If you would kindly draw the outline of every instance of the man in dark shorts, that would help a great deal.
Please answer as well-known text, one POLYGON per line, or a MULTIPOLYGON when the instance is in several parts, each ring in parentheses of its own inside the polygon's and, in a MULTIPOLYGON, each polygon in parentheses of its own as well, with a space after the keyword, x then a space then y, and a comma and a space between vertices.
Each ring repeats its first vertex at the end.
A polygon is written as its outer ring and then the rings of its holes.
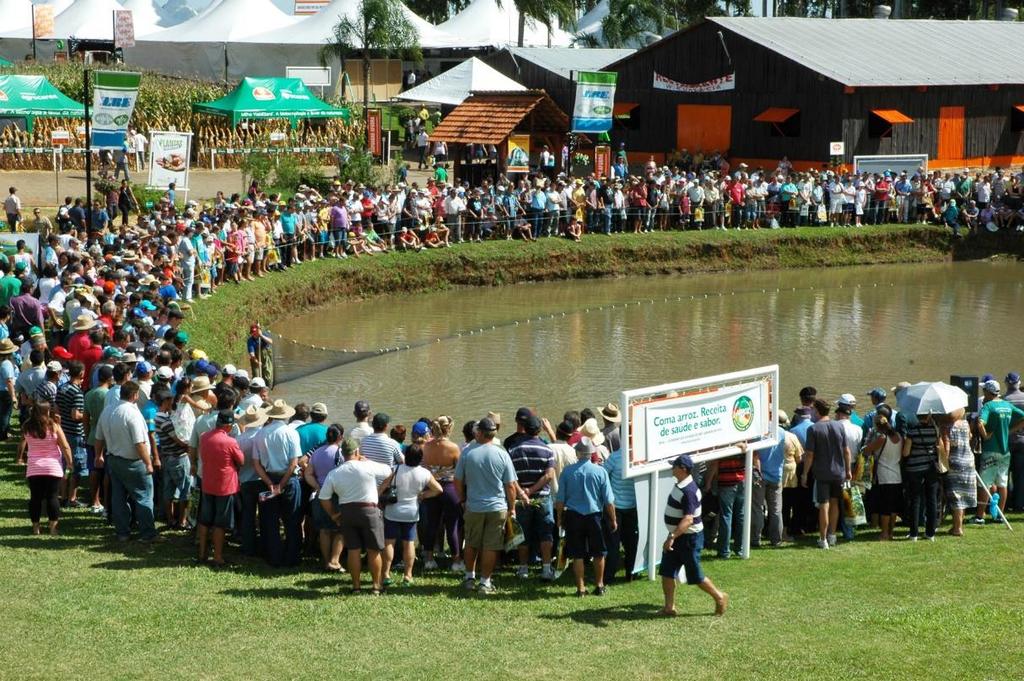
POLYGON ((818 506, 819 522, 819 539, 817 543, 819 548, 826 549, 836 546, 836 536, 843 482, 851 479, 851 453, 847 443, 846 432, 841 422, 828 418, 831 407, 825 400, 815 399, 813 405, 819 420, 807 431, 802 486, 807 487, 808 470, 812 471, 814 478, 814 499, 818 506))
POLYGON ((700 560, 700 554, 703 547, 703 531, 701 502, 702 496, 699 488, 691 475, 694 465, 689 455, 681 455, 673 461, 672 473, 676 482, 669 494, 664 515, 664 520, 668 529, 668 535, 663 545, 663 553, 659 571, 661 576, 664 599, 664 607, 659 613, 666 616, 676 616, 675 591, 677 579, 685 575, 686 584, 697 586, 716 601, 715 615, 722 616, 727 608, 729 598, 727 594, 719 590, 703 573, 700 560))
POLYGON ((607 516, 611 533, 617 530, 613 493, 607 470, 591 462, 591 457, 599 451, 590 438, 584 437, 574 446, 578 461, 564 469, 559 479, 556 507, 560 527, 565 529, 566 555, 572 559, 578 598, 587 595, 585 587, 585 562, 588 558, 593 560, 595 587, 591 593, 597 596, 605 595, 604 575, 605 559, 607 551, 604 541, 602 514, 607 516))
POLYGON ((223 551, 226 531, 233 526, 234 495, 239 492, 238 469, 244 464, 244 455, 237 442, 230 434, 236 422, 232 408, 218 411, 214 429, 202 435, 199 441, 199 452, 203 466, 202 489, 202 502, 200 506, 198 538, 198 556, 200 563, 207 560, 208 539, 212 528, 213 548, 213 567, 224 566, 223 551))
POLYGON ((385 547, 383 518, 378 503, 378 487, 392 472, 392 467, 365 459, 360 453, 358 444, 353 438, 347 438, 342 442, 341 449, 344 462, 328 474, 318 495, 322 508, 331 519, 340 526, 347 555, 348 570, 352 578, 352 594, 361 593, 361 554, 364 549, 367 554, 367 562, 372 581, 372 594, 382 593, 382 561, 381 552, 385 547), (332 500, 332 496, 337 496, 337 509, 332 500))

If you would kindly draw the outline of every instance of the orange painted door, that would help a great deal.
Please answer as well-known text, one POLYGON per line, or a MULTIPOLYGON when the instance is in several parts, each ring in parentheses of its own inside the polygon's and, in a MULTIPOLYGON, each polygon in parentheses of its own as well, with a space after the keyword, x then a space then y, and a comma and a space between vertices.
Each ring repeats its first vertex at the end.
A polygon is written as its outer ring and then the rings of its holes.
POLYGON ((960 160, 965 158, 965 107, 959 106, 940 107, 938 123, 938 137, 937 160, 960 160))
POLYGON ((686 149, 691 153, 698 150, 708 153, 715 151, 725 152, 731 147, 731 105, 677 105, 677 149, 686 149))

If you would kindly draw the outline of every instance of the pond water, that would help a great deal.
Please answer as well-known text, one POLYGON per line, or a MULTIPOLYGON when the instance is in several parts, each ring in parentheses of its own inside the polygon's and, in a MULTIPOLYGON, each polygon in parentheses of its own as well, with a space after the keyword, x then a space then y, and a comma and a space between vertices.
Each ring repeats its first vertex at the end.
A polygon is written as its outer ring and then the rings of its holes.
POLYGON ((275 392, 292 403, 322 401, 331 408, 331 418, 349 426, 354 401, 368 398, 374 411, 387 411, 395 422, 409 423, 419 417, 449 413, 460 423, 492 410, 506 415, 506 424, 518 406, 528 405, 555 422, 565 410, 614 402, 623 390, 779 363, 783 408, 794 407, 800 387, 811 384, 830 399, 849 391, 867 405, 866 391, 877 385, 887 390, 899 380, 949 380, 949 375, 994 373, 1000 380, 1008 370, 1024 370, 1018 337, 1024 290, 1024 265, 1014 261, 934 264, 645 277, 525 284, 496 288, 471 288, 419 295, 387 296, 367 301, 342 302, 278 322, 272 330, 286 337, 278 342, 279 371, 290 373, 324 360, 348 361, 341 349, 371 350, 401 347, 400 351, 368 356, 279 385, 275 392), (310 350, 309 345, 337 349, 338 353, 310 350))

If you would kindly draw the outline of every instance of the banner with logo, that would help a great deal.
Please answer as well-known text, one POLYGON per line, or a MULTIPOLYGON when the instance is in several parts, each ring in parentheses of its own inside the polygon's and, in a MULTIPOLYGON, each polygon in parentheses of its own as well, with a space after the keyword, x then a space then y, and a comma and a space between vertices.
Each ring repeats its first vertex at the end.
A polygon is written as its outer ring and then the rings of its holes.
POLYGON ((128 126, 137 98, 141 74, 129 72, 111 71, 95 71, 94 76, 94 92, 91 112, 91 144, 94 149, 121 149, 125 141, 128 126))
POLYGON ((508 137, 508 152, 506 162, 506 172, 513 173, 525 173, 529 172, 530 141, 530 135, 519 135, 515 134, 508 137))
POLYGON ((735 89, 735 73, 730 73, 714 79, 694 84, 686 84, 671 79, 654 72, 653 85, 655 89, 686 93, 700 93, 726 91, 735 89))
POLYGON ((135 46, 135 41, 133 19, 133 14, 131 10, 114 10, 113 15, 113 35, 115 48, 130 48, 135 46))
POLYGON ((571 132, 605 132, 611 129, 617 73, 612 72, 578 72, 575 105, 572 119, 571 132))
POLYGON ((318 14, 323 8, 329 4, 329 0, 295 0, 293 14, 299 16, 308 16, 318 14))
POLYGON ((46 4, 32 4, 33 22, 33 37, 36 39, 51 39, 55 37, 54 16, 54 6, 46 4))
POLYGON ((594 151, 594 173, 597 178, 611 178, 611 148, 607 145, 596 145, 594 151))
POLYGON ((368 149, 371 154, 375 156, 382 156, 383 151, 382 146, 382 113, 380 109, 367 109, 367 131, 368 149))
POLYGON ((186 132, 152 131, 150 137, 150 169, 148 187, 153 188, 166 189, 170 183, 174 182, 178 191, 188 192, 188 177, 190 166, 190 150, 192 133, 186 132))

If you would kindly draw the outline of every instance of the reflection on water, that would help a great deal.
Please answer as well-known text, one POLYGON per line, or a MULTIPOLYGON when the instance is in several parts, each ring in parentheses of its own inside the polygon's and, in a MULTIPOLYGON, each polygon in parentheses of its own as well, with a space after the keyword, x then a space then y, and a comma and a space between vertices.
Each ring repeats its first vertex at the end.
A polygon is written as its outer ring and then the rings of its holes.
MULTIPOLYGON (((347 426, 354 400, 368 398, 373 408, 402 421, 446 412, 464 421, 492 410, 509 414, 525 403, 555 421, 566 409, 601 406, 623 390, 776 363, 780 364, 783 406, 795 404, 798 388, 810 384, 832 398, 843 391, 862 396, 873 386, 890 387, 899 380, 947 379, 951 373, 997 374, 1024 369, 1017 341, 1024 266, 1015 262, 893 266, 635 278, 531 284, 344 302, 276 324, 274 330, 305 343, 336 348, 370 349, 432 341, 423 346, 338 367, 282 385, 277 392, 290 401, 325 401, 347 426)), ((280 364, 302 365, 309 353, 283 343, 280 364)))

